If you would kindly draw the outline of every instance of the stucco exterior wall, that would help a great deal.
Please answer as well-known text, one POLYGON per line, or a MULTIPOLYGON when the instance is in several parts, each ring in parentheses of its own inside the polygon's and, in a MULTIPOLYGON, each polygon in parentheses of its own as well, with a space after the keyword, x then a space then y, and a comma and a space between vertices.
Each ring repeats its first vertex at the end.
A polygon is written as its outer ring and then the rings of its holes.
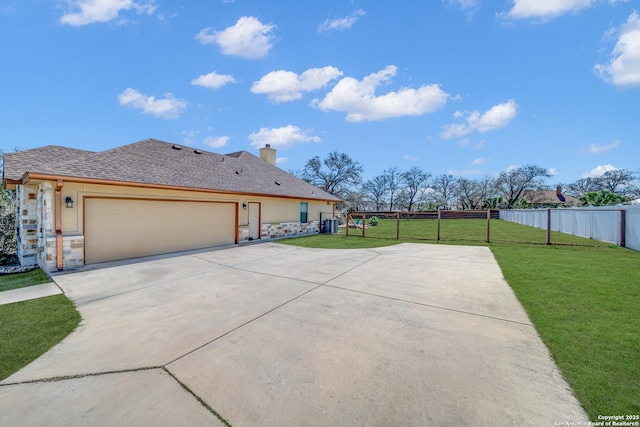
MULTIPOLYGON (((217 201, 238 203, 238 239, 240 243, 249 241, 249 209, 242 209, 243 203, 260 202, 261 211, 260 238, 269 239, 319 233, 321 226, 320 220, 330 217, 333 211, 333 204, 325 201, 301 200, 281 198, 224 194, 179 190, 157 189, 64 182, 61 191, 61 222, 63 237, 63 268, 74 268, 84 265, 84 221, 85 197, 103 197, 193 201, 217 201), (308 203, 308 223, 300 224, 300 203, 303 201, 308 203), (72 197, 73 207, 67 208, 64 202, 67 197, 72 197)), ((55 182, 33 182, 26 185, 17 185, 17 206, 19 235, 18 254, 23 265, 33 265, 38 264, 44 269, 51 271, 56 270, 57 258, 55 219, 55 182)))

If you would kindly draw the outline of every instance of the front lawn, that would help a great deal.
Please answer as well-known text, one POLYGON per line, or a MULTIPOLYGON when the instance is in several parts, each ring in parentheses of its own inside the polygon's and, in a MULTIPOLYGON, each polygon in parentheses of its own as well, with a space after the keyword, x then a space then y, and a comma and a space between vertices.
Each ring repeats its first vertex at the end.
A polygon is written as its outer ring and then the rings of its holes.
MULTIPOLYGON (((528 314, 559 368, 592 421, 598 421, 598 415, 629 414, 640 414, 640 253, 626 249, 568 236, 566 240, 590 246, 561 246, 504 242, 487 244, 477 241, 470 244, 489 246, 500 266, 505 277, 528 314)), ((377 237, 358 237, 323 234, 284 240, 280 243, 318 248, 366 248, 406 242, 419 243, 416 239, 394 239, 377 237)), ((529 227, 514 224, 500 230, 506 240, 533 232, 529 227)), ((368 232, 373 228, 365 230, 369 236, 376 235, 368 232)), ((436 241, 422 241, 440 244, 436 241)))
MULTIPOLYGON (((80 322, 81 318, 73 303, 65 295, 57 295, 49 297, 3 305, 0 305, 0 380, 6 378, 40 356, 64 338, 76 328, 80 322)), ((0 289, 5 290, 46 283, 50 281, 49 277, 41 270, 36 270, 31 272, 0 276, 0 289)))
POLYGON ((0 291, 4 291, 41 284, 52 282, 47 274, 42 269, 37 269, 32 271, 24 273, 9 274, 0 276, 0 291))

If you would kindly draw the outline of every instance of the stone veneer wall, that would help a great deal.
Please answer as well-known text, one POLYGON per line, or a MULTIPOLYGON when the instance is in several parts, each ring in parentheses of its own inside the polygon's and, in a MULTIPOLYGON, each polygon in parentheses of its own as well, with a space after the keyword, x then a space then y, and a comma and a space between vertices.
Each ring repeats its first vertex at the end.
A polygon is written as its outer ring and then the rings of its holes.
POLYGON ((38 243, 38 264, 44 271, 55 271, 57 267, 56 260, 56 240, 54 203, 54 198, 55 190, 53 184, 49 182, 43 182, 38 187, 37 205, 38 233, 37 237, 38 243))
POLYGON ((320 232, 320 221, 313 221, 309 223, 292 222, 271 224, 262 224, 261 238, 265 239, 269 239, 289 237, 304 235, 317 234, 320 232))
POLYGON ((18 185, 16 189, 16 213, 17 235, 17 245, 16 252, 22 266, 32 266, 38 264, 38 250, 37 197, 37 187, 18 185))

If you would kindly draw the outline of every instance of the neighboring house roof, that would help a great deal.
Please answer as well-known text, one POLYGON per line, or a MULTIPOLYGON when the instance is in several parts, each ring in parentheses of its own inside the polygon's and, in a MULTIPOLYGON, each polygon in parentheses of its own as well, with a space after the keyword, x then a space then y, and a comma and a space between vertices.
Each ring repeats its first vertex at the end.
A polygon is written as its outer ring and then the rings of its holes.
POLYGON ((524 198, 528 201, 526 202, 542 205, 550 205, 573 206, 577 206, 579 203, 579 199, 569 195, 563 194, 557 190, 539 190, 537 191, 529 191, 525 193, 524 198))
POLYGON ((3 183, 7 180, 15 182, 25 179, 46 176, 72 181, 85 182, 96 180, 118 183, 139 184, 146 186, 164 186, 248 194, 259 194, 315 200, 340 201, 340 199, 245 151, 222 155, 152 139, 142 141, 100 152, 94 152, 57 146, 49 146, 5 154, 3 183))

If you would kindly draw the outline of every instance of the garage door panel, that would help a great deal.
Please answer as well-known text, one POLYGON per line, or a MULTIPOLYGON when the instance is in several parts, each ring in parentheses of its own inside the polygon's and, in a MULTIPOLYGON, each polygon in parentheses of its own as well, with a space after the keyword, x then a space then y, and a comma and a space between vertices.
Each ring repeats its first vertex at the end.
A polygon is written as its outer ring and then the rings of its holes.
POLYGON ((235 205, 231 203, 151 200, 111 199, 89 198, 85 200, 85 264, 152 255, 235 243, 235 205))

